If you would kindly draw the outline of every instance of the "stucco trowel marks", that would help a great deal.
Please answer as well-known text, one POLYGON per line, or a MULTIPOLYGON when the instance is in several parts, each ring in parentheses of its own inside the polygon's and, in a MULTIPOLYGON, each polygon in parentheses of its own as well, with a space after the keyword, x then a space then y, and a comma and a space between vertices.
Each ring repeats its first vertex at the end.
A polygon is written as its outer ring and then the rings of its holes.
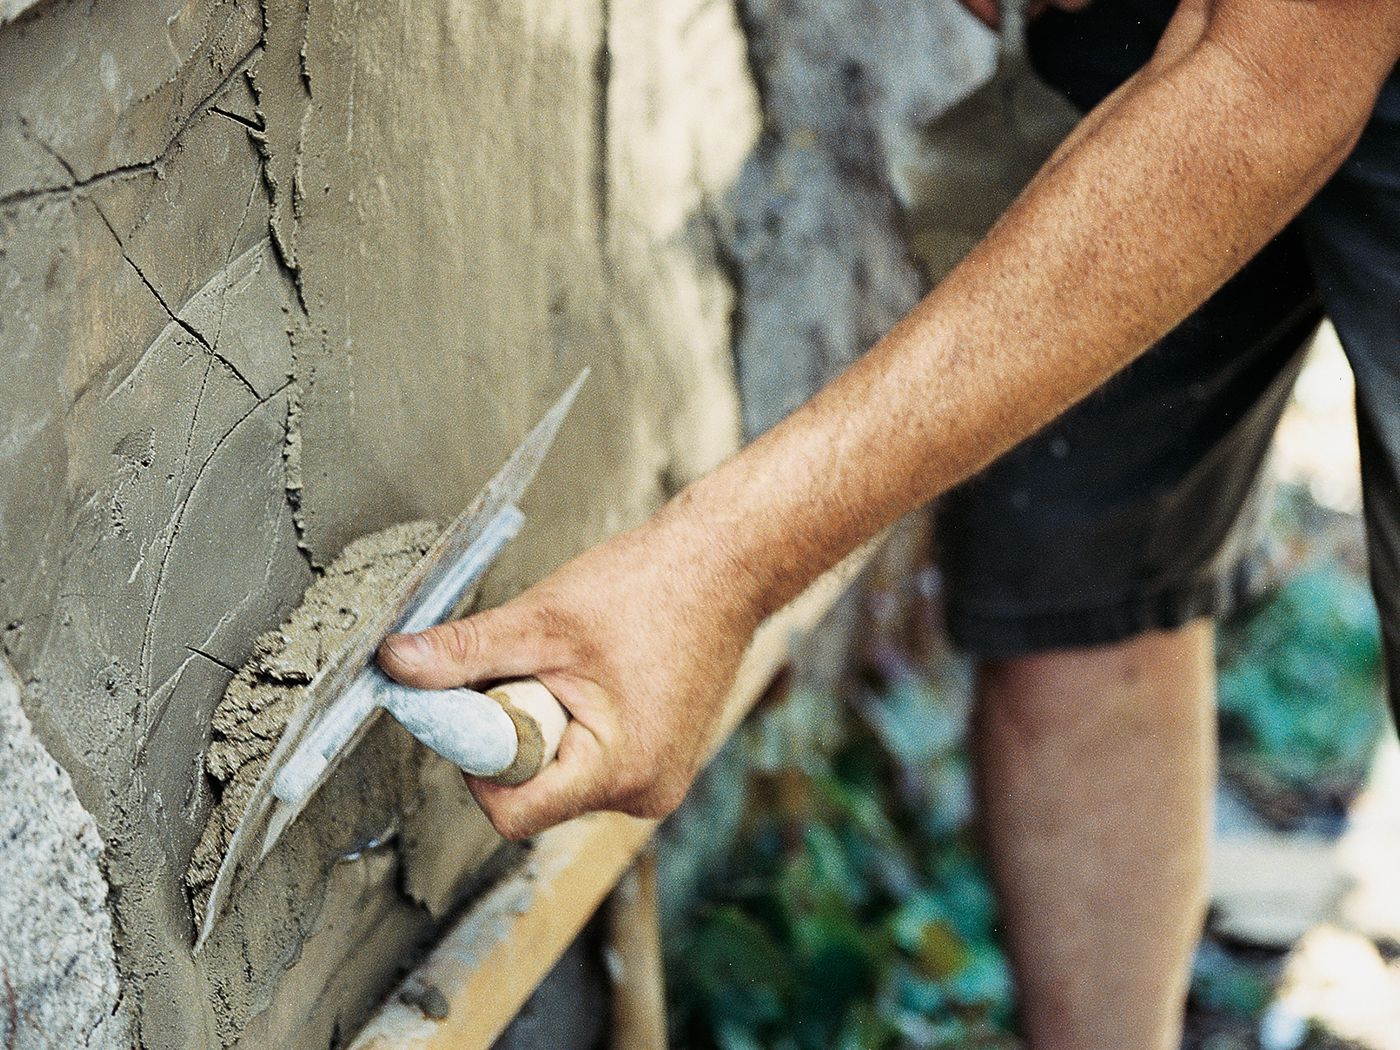
POLYGON ((212 716, 212 740, 204 764, 214 786, 214 803, 185 877, 191 893, 197 926, 202 920, 210 889, 248 800, 288 720, 305 697, 306 687, 328 658, 344 644, 362 620, 375 612, 384 596, 428 548, 440 530, 433 522, 414 522, 386 529, 351 543, 307 591, 301 604, 281 627, 258 637, 248 662, 234 675, 212 716))
POLYGON ((643 517, 666 493, 733 449, 738 420, 727 349, 732 291, 712 256, 710 201, 723 197, 758 125, 731 6, 704 1, 426 0, 411 10, 327 0, 160 0, 124 5, 45 0, 0 27, 0 575, 0 642, 22 679, 29 720, 102 833, 118 970, 135 1042, 146 1050, 329 1046, 353 1030, 474 879, 496 841, 455 778, 390 721, 381 721, 240 895, 198 960, 184 878, 215 801, 203 770, 214 708, 260 635, 287 617, 316 575, 353 538, 400 521, 454 516, 580 366, 595 374, 525 506, 531 525, 493 571, 483 601, 499 602, 583 547, 643 517))

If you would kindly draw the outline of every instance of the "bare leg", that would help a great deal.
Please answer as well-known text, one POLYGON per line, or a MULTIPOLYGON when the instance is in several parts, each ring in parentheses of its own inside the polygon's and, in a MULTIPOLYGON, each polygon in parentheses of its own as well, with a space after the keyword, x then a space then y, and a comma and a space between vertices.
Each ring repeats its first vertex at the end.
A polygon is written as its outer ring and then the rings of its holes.
POLYGON ((1179 1046, 1182 1008, 1193 950, 1203 919, 1207 853, 1215 767, 1213 626, 1199 620, 1179 630, 1148 634, 1122 643, 987 662, 981 670, 975 744, 985 827, 1021 995, 1023 1025, 1031 1050, 1167 1050, 1179 1046))

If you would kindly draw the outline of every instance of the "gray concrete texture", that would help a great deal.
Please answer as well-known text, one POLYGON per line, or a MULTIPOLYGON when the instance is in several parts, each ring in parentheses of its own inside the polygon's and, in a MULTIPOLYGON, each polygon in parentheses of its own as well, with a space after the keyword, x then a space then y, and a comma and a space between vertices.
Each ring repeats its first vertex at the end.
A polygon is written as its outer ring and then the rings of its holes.
POLYGON ((107 909, 108 885, 101 871, 102 842, 94 821, 78 801, 70 779, 39 742, 21 705, 16 676, 0 656, 0 858, 0 1037, 0 1046, 120 1046, 128 1035, 127 1016, 114 965, 111 917, 107 909))
POLYGON ((4 886, 0 1046, 332 1047, 346 1038, 452 912, 510 859, 455 780, 391 723, 377 728, 229 912, 203 956, 194 957, 189 865, 234 778, 223 779, 236 712, 257 691, 283 698, 319 657, 307 639, 344 626, 300 605, 312 584, 345 575, 347 617, 403 566, 416 541, 394 525, 451 518, 582 365, 594 373, 524 507, 531 522, 485 583, 484 603, 500 602, 589 544, 625 527, 805 397, 912 305, 922 286, 902 239, 890 174, 921 147, 919 131, 989 70, 993 43, 947 0, 431 0, 393 7, 345 0, 0 0, 0 640, 18 686, 0 694, 0 828, 4 886), (48 881, 44 923, 14 903, 48 881), (342 550, 370 533, 376 561, 342 550))
MULTIPOLYGON (((496 603, 586 546, 645 516, 672 489, 734 449, 740 432, 728 333, 733 291, 717 263, 707 206, 732 184, 757 132, 758 115, 734 11, 720 4, 441 0, 408 6, 257 0, 11 3, 0 35, 0 624, 36 741, 3 751, 5 785, 62 766, 68 826, 85 830, 63 859, 27 872, 36 886, 57 871, 82 871, 69 909, 83 915, 90 983, 80 974, 42 997, 43 972, 15 974, 0 984, 26 996, 3 1046, 83 1045, 63 1033, 89 1031, 93 1047, 331 1046, 355 1028, 455 903, 470 893, 497 846, 477 811, 395 726, 382 725, 304 818, 315 830, 272 856, 198 958, 191 956, 192 908, 184 878, 220 786, 204 771, 214 708, 260 636, 282 623, 350 540, 400 522, 453 516, 582 365, 594 374, 525 506, 531 524, 488 579, 484 601, 496 603), (94 1022, 121 997, 130 1026, 94 1022), (454 833, 427 835, 412 813, 431 804, 431 823, 454 833)), ((23 835, 0 846, 4 871, 49 845, 23 835)), ((39 949, 47 935, 6 912, 4 934, 39 949)), ((0 811, 36 809, 28 794, 5 793, 0 811)), ((4 895, 27 893, 22 870, 4 895)), ((6 949, 7 971, 29 958, 6 949)))

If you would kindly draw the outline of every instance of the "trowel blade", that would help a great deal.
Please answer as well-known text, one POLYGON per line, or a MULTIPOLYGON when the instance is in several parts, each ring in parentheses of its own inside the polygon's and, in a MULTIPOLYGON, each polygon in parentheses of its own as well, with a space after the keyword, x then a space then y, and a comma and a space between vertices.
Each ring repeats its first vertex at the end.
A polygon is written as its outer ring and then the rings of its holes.
POLYGON ((378 611, 359 626, 344 646, 331 656, 308 686, 304 700, 288 722, 239 821, 212 888, 193 950, 199 953, 233 893, 267 855, 347 752, 352 751, 380 709, 371 710, 357 733, 342 747, 308 794, 293 806, 281 801, 272 792, 277 773, 321 717, 371 661, 383 637, 397 629, 422 630, 444 615, 439 607, 429 622, 418 622, 421 605, 438 587, 446 568, 458 562, 505 509, 519 501, 537 473, 590 370, 586 367, 528 434, 503 465, 390 594, 378 611))

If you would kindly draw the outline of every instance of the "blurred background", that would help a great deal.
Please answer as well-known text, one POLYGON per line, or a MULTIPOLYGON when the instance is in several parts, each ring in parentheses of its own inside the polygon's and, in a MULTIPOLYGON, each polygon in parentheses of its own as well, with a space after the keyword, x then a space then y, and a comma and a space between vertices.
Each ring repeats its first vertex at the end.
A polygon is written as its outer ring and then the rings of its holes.
MULTIPOLYGON (((968 665, 945 646, 939 626, 939 581, 923 516, 903 523, 853 594, 806 647, 803 657, 667 827, 661 857, 675 1044, 724 1048, 1015 1047, 1015 989, 1000 946, 996 906, 981 858, 964 741, 970 689, 968 665)), ((1222 625, 1219 648, 1221 769, 1209 923, 1196 958, 1186 1042, 1192 1050, 1400 1048, 1400 897, 1392 889, 1400 848, 1400 760, 1382 693, 1376 614, 1366 582, 1350 373, 1332 332, 1322 329, 1274 445, 1276 577, 1266 596, 1222 625)))
MULTIPOLYGON (((926 515, 903 522, 791 669, 664 829, 661 865, 674 1045, 699 1048, 968 1048, 1015 1047, 1015 990, 1000 944, 997 910, 980 852, 965 743, 970 691, 969 664, 948 649, 940 623, 940 581, 926 515)), ((1272 586, 1220 628, 1220 782, 1209 923, 1196 960, 1185 1046, 1193 1050, 1400 1049, 1400 897, 1388 889, 1400 852, 1400 761, 1383 698, 1376 614, 1367 585, 1350 372, 1333 332, 1323 327, 1275 441, 1272 586)), ((966 104, 998 63, 998 42, 952 0, 741 0, 738 6, 765 121, 759 144, 731 193, 719 243, 737 281, 735 356, 749 435, 765 430, 880 336, 971 241, 969 209, 1031 174, 1066 116, 1034 86, 1019 82, 1010 104, 966 104)))

